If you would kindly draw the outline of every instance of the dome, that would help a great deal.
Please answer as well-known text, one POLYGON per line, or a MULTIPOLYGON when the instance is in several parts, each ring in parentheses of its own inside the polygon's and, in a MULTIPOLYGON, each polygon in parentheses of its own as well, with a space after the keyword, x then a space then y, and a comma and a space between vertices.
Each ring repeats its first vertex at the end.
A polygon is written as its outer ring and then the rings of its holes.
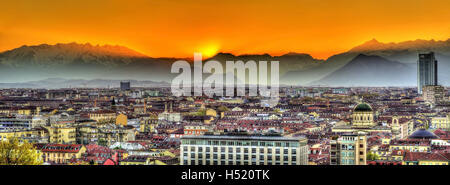
POLYGON ((425 129, 422 128, 418 130, 411 134, 408 138, 411 139, 438 139, 439 137, 434 134, 430 132, 425 129))
POLYGON ((354 109, 354 111, 373 111, 373 110, 370 105, 365 103, 360 103, 362 104, 358 104, 354 109))

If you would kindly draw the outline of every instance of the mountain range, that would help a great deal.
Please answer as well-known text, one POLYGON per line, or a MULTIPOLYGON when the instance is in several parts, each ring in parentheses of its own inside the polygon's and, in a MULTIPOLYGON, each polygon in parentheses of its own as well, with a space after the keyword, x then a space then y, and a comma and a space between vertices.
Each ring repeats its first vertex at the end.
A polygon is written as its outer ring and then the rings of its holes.
MULTIPOLYGON (((24 46, 0 53, 0 88, 17 87, 55 88, 80 87, 104 87, 125 79, 131 80, 135 83, 144 86, 168 84, 177 74, 170 73, 172 63, 178 60, 192 61, 187 58, 153 58, 122 46, 81 44, 73 43, 52 45, 44 44, 32 46, 24 46)), ((450 41, 418 40, 395 43, 381 43, 374 39, 353 48, 346 52, 332 56, 325 60, 316 59, 308 54, 300 53, 289 53, 279 56, 272 56, 268 54, 254 55, 235 55, 228 53, 220 53, 203 61, 216 60, 224 64, 229 60, 235 61, 240 60, 245 62, 250 60, 259 61, 280 61, 280 83, 287 85, 316 85, 339 86, 416 86, 417 68, 416 64, 419 52, 435 52, 439 68, 438 82, 443 85, 450 85, 450 41)))

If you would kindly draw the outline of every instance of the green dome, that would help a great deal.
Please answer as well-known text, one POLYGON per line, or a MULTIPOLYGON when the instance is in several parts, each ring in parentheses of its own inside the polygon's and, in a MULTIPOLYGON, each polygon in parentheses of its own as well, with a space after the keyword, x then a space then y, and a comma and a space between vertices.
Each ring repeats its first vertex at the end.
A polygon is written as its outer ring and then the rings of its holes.
POLYGON ((360 103, 362 104, 358 104, 354 109, 354 111, 373 111, 373 110, 370 105, 369 105, 365 103, 360 103))

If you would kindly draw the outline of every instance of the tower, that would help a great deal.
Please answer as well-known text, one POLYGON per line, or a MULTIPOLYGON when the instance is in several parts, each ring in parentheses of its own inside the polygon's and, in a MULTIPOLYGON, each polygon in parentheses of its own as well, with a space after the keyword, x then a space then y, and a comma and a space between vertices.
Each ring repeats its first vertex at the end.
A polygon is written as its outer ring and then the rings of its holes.
POLYGON ((438 81, 438 76, 437 78, 438 72, 437 61, 435 58, 434 52, 429 52, 431 53, 420 53, 419 55, 419 59, 417 64, 417 68, 418 88, 418 94, 422 94, 424 85, 425 86, 436 86, 438 81))
POLYGON ((120 82, 120 90, 125 91, 131 90, 131 86, 129 81, 125 82, 120 82))

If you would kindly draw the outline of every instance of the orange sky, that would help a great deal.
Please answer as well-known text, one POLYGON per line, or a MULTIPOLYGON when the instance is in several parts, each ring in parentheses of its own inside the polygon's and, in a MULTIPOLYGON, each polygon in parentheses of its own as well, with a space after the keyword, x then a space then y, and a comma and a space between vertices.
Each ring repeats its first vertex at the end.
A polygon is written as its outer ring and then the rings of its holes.
POLYGON ((326 58, 333 54, 346 51, 355 46, 373 38, 383 42, 395 42, 407 40, 426 39, 447 40, 450 36, 450 0, 444 0, 278 0, 274 1, 262 0, 228 0, 220 2, 209 0, 181 0, 169 2, 165 0, 130 0, 126 1, 112 0, 77 0, 70 1, 47 0, 17 0, 13 1, 0 1, 0 52, 24 45, 31 45, 45 43, 51 44, 73 42, 99 44, 114 44, 123 45, 154 57, 192 57, 195 50, 211 55, 218 51, 240 54, 251 53, 266 53, 277 55, 289 52, 309 53, 318 58, 326 58))

